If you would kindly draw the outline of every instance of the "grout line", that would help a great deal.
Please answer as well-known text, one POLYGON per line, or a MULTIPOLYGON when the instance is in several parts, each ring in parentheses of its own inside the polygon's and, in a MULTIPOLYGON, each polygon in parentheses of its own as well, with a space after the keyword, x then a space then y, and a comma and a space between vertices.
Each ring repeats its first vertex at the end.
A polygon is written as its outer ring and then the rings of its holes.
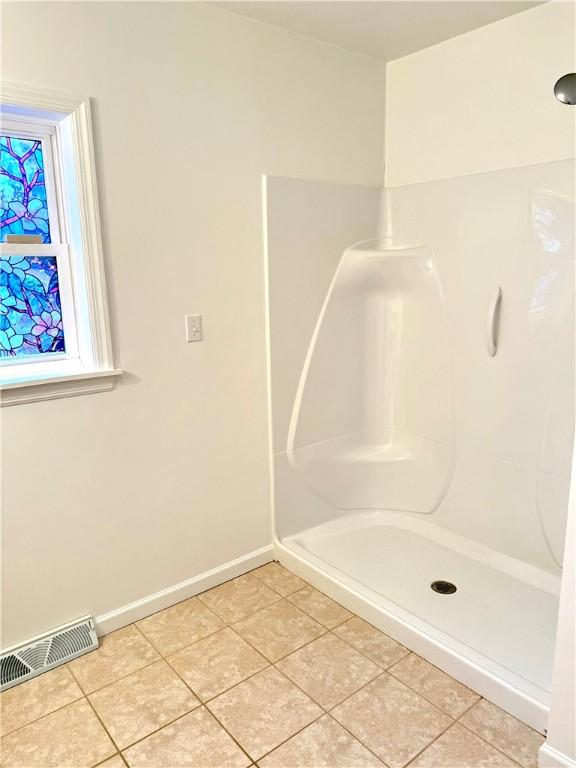
POLYGON ((109 760, 111 760, 115 758, 116 757, 120 757, 122 760, 120 752, 116 752, 115 754, 110 756, 99 762, 93 766, 89 767, 92 768, 98 768, 103 765, 109 760))
POLYGON ((456 721, 453 721, 436 736, 432 741, 420 750, 405 764, 404 768, 408 768, 414 761, 428 749, 437 741, 451 728, 456 724, 456 721))
POLYGON ((104 760, 98 763, 94 766, 91 767, 94 768, 100 768, 100 767, 105 765, 108 761, 114 759, 115 757, 119 757, 122 763, 127 766, 128 765, 125 760, 124 757, 121 752, 118 752, 114 755, 112 755, 104 760))
MULTIPOLYGON (((323 710, 323 714, 317 718, 312 722, 315 722, 325 716, 329 717, 337 723, 351 736, 360 743, 372 754, 382 762, 384 762, 376 753, 356 736, 345 726, 336 719, 331 713, 334 709, 380 677, 385 673, 383 672, 379 675, 366 683, 357 690, 352 693, 340 702, 330 709, 328 709, 312 698, 313 697, 281 671, 280 669, 277 670, 289 681, 323 710)), ((300 733, 303 729, 301 729, 296 733, 300 733)), ((295 734, 289 738, 292 738, 295 734)))
MULTIPOLYGON (((137 623, 127 626, 134 626, 143 637, 159 655, 162 659, 167 660, 169 656, 172 656, 215 634, 216 634, 226 628, 226 625, 221 626, 192 642, 167 654, 157 647, 153 642, 146 634, 143 629, 139 627, 137 623)), ((209 611, 221 621, 223 621, 213 611, 209 611)))
POLYGON ((251 765, 256 761, 248 751, 239 741, 228 729, 216 715, 212 710, 205 707, 207 711, 227 734, 232 740, 246 756, 250 762, 251 765))
POLYGON ((322 713, 302 727, 300 728, 288 737, 279 743, 267 752, 259 756, 257 759, 259 761, 263 759, 268 756, 295 737, 303 732, 307 728, 321 719, 326 716, 326 712, 322 710, 322 713))
MULTIPOLYGON (((118 752, 120 751, 119 747, 115 740, 102 720, 98 713, 95 709, 92 703, 85 693, 85 699, 88 704, 107 735, 118 752)), ((71 668, 69 671, 80 688, 83 692, 84 690, 74 674, 71 668)))
POLYGON ((281 596, 286 599, 308 587, 312 586, 303 579, 287 569, 277 560, 272 561, 251 571, 247 572, 256 578, 267 587, 281 596), (259 576, 258 576, 256 572, 272 564, 275 564, 289 573, 289 574, 303 582, 304 586, 303 587, 299 587, 292 592, 285 594, 281 593, 279 590, 272 586, 259 576))
MULTIPOLYGON (((11 735, 44 718, 67 707, 68 706, 82 700, 86 697, 79 685, 80 691, 80 695, 55 708, 32 720, 26 722, 8 731, 1 733, 0 737, 0 741, 11 735)), ((0 715, 2 708, 0 705, 0 715)))
POLYGON ((60 711, 74 704, 86 699, 86 696, 83 691, 81 696, 54 709, 29 722, 21 725, 9 732, 2 734, 0 741, 22 730, 27 727, 44 719, 55 713, 60 711))
POLYGON ((230 629, 235 635, 245 642, 253 650, 257 652, 262 659, 266 662, 265 666, 249 675, 241 680, 231 685, 227 688, 212 696, 207 699, 203 699, 177 670, 173 668, 168 658, 166 661, 174 672, 185 684, 204 706, 213 701, 220 696, 245 682, 260 673, 273 666, 271 662, 232 629, 232 627, 226 627, 226 629, 230 629))
MULTIPOLYGON (((334 630, 331 630, 335 636, 365 658, 378 666, 384 671, 388 671, 389 670, 398 663, 406 658, 412 652, 404 646, 396 641, 372 625, 368 625, 371 627, 382 634, 382 635, 395 643, 401 648, 405 649, 406 653, 401 658, 396 661, 391 662, 388 666, 383 665, 382 663, 367 655, 366 653, 355 646, 348 640, 335 633, 334 630)), ((352 618, 361 618, 354 614, 352 618)), ((339 625, 334 629, 337 629, 343 625, 339 625)))
MULTIPOLYGON (((479 734, 475 732, 464 723, 460 722, 460 720, 455 721, 462 727, 466 729, 470 733, 474 735, 487 745, 491 747, 504 756, 520 768, 524 768, 520 763, 494 744, 483 737, 479 734)), ((462 717, 466 713, 463 713, 462 717)))
MULTIPOLYGON (((435 702, 420 690, 417 689, 409 683, 401 678, 397 677, 391 670, 401 662, 397 662, 386 670, 393 678, 405 686, 444 714, 456 721, 467 712, 481 700, 481 696, 450 676, 446 675, 450 680, 466 688, 478 698, 469 705, 463 712, 456 716, 446 710, 436 702, 435 702)), ((410 653, 425 661, 426 660, 412 652, 410 653)), ((401 661, 409 657, 405 656, 401 661)), ((435 668, 441 672, 443 671, 438 668, 435 668)))
POLYGON ((334 601, 326 595, 318 590, 315 590, 322 596, 336 605, 349 614, 349 615, 342 619, 332 626, 329 626, 323 622, 303 607, 293 602, 290 598, 295 596, 305 589, 305 588, 289 595, 285 598, 288 602, 298 608, 315 621, 325 627, 329 632, 341 626, 353 617, 355 615, 335 601, 334 601))
MULTIPOLYGON (((237 740, 225 727, 212 711, 206 706, 206 703, 185 679, 179 674, 177 670, 173 668, 168 658, 166 657, 162 657, 165 662, 174 673, 184 684, 192 693, 197 699, 200 705, 196 707, 190 711, 197 711, 203 708, 208 712, 239 748, 246 756, 251 762, 254 762, 252 757, 243 747, 237 740)), ((227 625, 220 628, 214 632, 204 638, 202 638, 189 646, 185 646, 188 648, 196 644, 202 640, 207 638, 227 629, 232 629, 227 625)), ((167 725, 171 723, 167 723, 160 728, 153 732, 158 732, 167 725)), ((144 738, 148 738, 151 734, 149 734, 139 741, 144 741, 144 738)), ((170 655, 174 655, 181 651, 177 651, 170 655)), ((209 702, 218 696, 216 696, 208 700, 209 702)), ((208 608, 209 611, 215 615, 215 613, 208 608)), ((177 719, 171 722, 174 722, 181 718, 175 718, 177 719)), ((266 667, 267 669, 270 665, 268 663, 266 667)), ((132 746, 139 742, 135 742, 132 746)), ((184 714, 191 714, 189 712, 184 714)), ((179 650, 185 650, 184 648, 179 650)), ((257 672, 253 674, 259 674, 257 672)), ((184 717, 185 715, 180 716, 184 717)), ((128 749, 129 747, 124 748, 128 749)))
POLYGON ((206 608, 221 621, 227 626, 234 624, 249 618, 284 599, 283 597, 273 590, 269 590, 274 593, 275 599, 268 604, 258 607, 241 618, 233 621, 229 621, 221 616, 210 606, 202 601, 202 605, 206 608))
POLYGON ((122 748, 121 752, 127 751, 136 745, 144 741, 148 738, 164 729, 164 728, 173 724, 179 720, 203 708, 200 702, 195 707, 162 724, 145 735, 139 738, 122 748))
POLYGON ((98 688, 87 692, 83 689, 79 681, 75 678, 85 697, 87 697, 99 692, 129 677, 134 674, 150 667, 164 660, 161 656, 147 663, 142 666, 137 668, 98 688))
MULTIPOLYGON (((270 660, 261 649, 258 649, 253 643, 234 628, 234 624, 229 627, 234 630, 248 645, 259 653, 272 665, 274 665, 281 661, 317 640, 329 634, 329 631, 322 625, 316 622, 322 628, 323 632, 294 649, 274 660, 270 660)), ((311 618, 304 614, 302 614, 307 618, 311 618)), ((237 624, 241 623, 241 619, 237 624)), ((287 602, 287 601, 283 598, 287 602)))

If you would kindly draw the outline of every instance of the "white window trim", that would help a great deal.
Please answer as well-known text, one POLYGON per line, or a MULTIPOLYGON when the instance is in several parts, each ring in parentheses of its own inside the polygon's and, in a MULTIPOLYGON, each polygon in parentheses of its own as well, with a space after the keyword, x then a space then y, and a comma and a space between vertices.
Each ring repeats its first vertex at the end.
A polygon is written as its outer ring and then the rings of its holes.
MULTIPOLYGON (((0 384, 2 406, 12 405, 109 390, 113 388, 115 379, 123 370, 114 367, 104 267, 89 99, 81 96, 9 83, 2 83, 0 105, 31 113, 45 112, 47 123, 57 123, 58 142, 69 149, 59 161, 63 164, 72 163, 62 169, 62 180, 66 181, 61 203, 65 214, 58 225, 68 224, 71 231, 61 231, 62 240, 69 243, 76 255, 70 264, 75 294, 81 290, 82 296, 75 295, 81 354, 80 359, 66 361, 66 370, 42 372, 42 363, 38 364, 37 373, 25 378, 15 377, 0 384), (73 200, 75 216, 71 217, 68 207, 73 200), (69 226, 73 219, 77 221, 78 226, 69 226)), ((18 120, 18 115, 7 115, 10 121, 18 120)))

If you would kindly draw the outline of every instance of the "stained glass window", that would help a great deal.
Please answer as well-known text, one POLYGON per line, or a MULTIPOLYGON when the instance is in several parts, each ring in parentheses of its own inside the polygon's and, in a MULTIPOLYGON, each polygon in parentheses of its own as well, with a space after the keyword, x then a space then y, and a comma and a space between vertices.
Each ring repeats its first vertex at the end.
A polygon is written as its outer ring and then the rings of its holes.
POLYGON ((24 235, 40 235, 43 243, 51 243, 44 172, 44 160, 41 141, 2 135, 0 141, 0 241, 5 243, 7 234, 24 235))
POLYGON ((0 357, 20 357, 53 353, 65 351, 65 346, 56 256, 0 256, 0 357))

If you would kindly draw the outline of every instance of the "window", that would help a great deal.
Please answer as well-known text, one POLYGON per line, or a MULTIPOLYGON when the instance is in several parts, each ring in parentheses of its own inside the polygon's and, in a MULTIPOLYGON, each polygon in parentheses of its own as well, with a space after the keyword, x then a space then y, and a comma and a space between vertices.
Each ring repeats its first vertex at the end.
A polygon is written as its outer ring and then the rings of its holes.
POLYGON ((113 367, 106 297, 88 100, 50 92, 35 92, 25 88, 7 86, 2 94, 0 136, 0 371, 3 405, 111 389, 119 371, 113 367))

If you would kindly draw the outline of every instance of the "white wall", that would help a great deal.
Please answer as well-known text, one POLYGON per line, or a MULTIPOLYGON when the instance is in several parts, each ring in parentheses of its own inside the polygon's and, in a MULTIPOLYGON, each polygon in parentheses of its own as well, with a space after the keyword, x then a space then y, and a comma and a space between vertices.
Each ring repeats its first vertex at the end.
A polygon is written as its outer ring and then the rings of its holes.
POLYGON ((574 110, 558 102, 553 95, 553 85, 560 76, 575 69, 574 37, 574 4, 556 0, 457 37, 388 64, 387 74, 386 151, 386 186, 393 186, 565 159, 574 156, 575 137, 574 110))
POLYGON ((4 615, 3 648, 85 612, 106 613, 270 543, 265 386, 265 353, 260 176, 267 173, 358 184, 380 184, 382 167, 384 65, 200 3, 130 3, 5 3, 3 10, 3 77, 21 83, 83 93, 94 98, 95 132, 108 278, 117 364, 128 372, 113 392, 3 409, 3 521, 4 615), (190 311, 204 314, 205 342, 191 345, 183 344, 183 315, 190 311))

